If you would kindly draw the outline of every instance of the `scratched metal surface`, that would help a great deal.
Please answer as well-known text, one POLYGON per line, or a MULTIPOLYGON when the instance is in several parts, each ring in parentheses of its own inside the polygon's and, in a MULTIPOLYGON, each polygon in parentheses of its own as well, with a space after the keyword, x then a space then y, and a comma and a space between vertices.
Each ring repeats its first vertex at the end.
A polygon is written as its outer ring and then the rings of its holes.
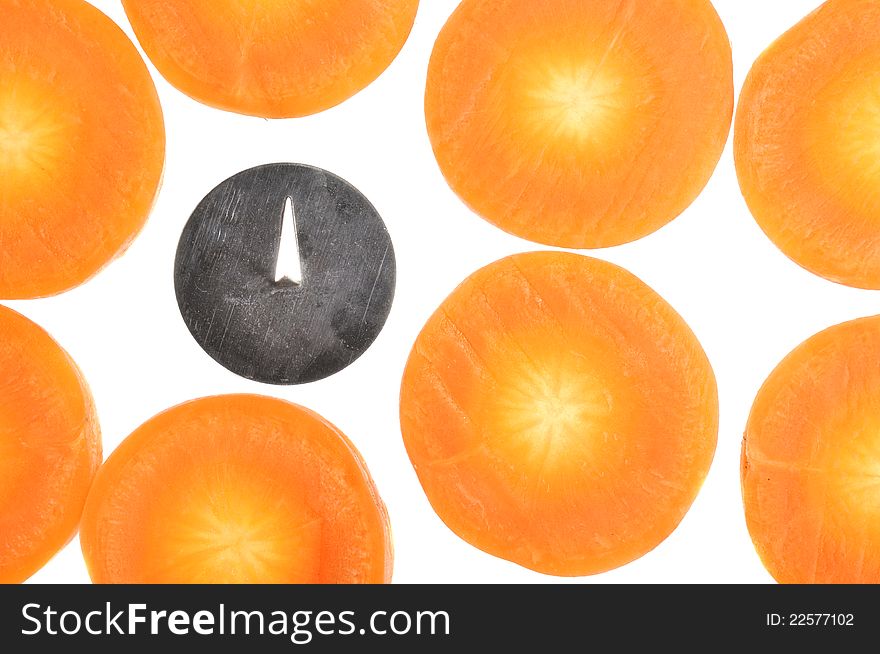
POLYGON ((183 231, 175 260, 175 289, 182 317, 196 340, 207 353, 226 368, 246 378, 270 384, 301 384, 325 378, 347 367, 368 349, 380 332, 391 309, 395 286, 396 268, 392 243, 384 222, 369 201, 349 183, 326 171, 300 164, 274 164, 247 170, 223 182, 199 204, 183 231), (303 283, 275 279, 285 203, 289 197, 294 207, 303 283))

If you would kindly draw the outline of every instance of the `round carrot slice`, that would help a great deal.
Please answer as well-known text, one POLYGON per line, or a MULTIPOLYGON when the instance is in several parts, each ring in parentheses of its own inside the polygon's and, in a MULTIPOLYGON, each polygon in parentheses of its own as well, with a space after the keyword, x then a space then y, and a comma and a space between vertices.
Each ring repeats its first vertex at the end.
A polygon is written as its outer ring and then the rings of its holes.
POLYGON ((630 273, 611 264, 567 253, 534 253, 502 259, 471 276, 441 305, 419 336, 404 372, 401 402, 402 433, 408 453, 430 501, 442 520, 463 539, 487 552, 543 573, 572 577, 603 572, 632 561, 654 548, 674 530, 696 497, 713 459, 718 427, 718 399, 713 371, 699 343, 681 317, 658 295, 630 273))
POLYGON ((240 395, 200 399, 169 410, 148 421, 123 442, 100 470, 83 515, 81 543, 91 577, 95 583, 381 583, 390 581, 392 557, 388 516, 359 453, 341 433, 318 415, 296 405, 267 397, 240 395))
POLYGON ((405 43, 412 28, 419 0, 277 0, 266 2, 231 0, 123 0, 123 5, 141 45, 164 77, 182 92, 203 103, 229 111, 269 118, 297 117, 320 112, 341 103, 373 82, 392 62, 405 43))
POLYGON ((65 291, 87 280, 126 249, 145 222, 158 189, 164 164, 164 123, 155 87, 136 49, 119 28, 95 8, 81 0, 0 0, 0 205, 0 298, 13 299, 40 297, 65 291))
POLYGON ((764 564, 777 581, 784 583, 880 583, 880 382, 880 317, 871 317, 835 326, 807 340, 786 357, 765 382, 752 408, 743 442, 741 471, 744 502, 749 531, 764 564))
POLYGON ((709 0, 464 0, 443 29, 431 57, 425 103, 428 132, 440 167, 451 187, 472 209, 497 226, 516 235, 545 244, 581 248, 599 248, 636 240, 667 224, 689 206, 709 180, 727 140, 733 111, 732 57, 726 31, 709 0))
POLYGON ((76 365, 54 340, 36 324, 8 308, 0 307, 0 385, 2 389, 0 396, 0 583, 19 583, 30 577, 52 558, 75 535, 88 491, 101 460, 100 433, 91 394, 76 365))
POLYGON ((827 279, 854 287, 880 289, 880 234, 876 227, 880 206, 880 4, 872 0, 831 0, 786 33, 760 56, 747 78, 738 108, 735 135, 735 156, 741 189, 751 211, 761 228, 783 253, 804 268, 827 279))

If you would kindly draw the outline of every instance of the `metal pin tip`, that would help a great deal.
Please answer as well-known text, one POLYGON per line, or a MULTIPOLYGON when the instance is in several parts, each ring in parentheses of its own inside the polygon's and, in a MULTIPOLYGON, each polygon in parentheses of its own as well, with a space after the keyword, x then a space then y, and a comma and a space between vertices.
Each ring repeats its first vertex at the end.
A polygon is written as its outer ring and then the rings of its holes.
POLYGON ((302 285, 302 268, 297 233, 296 220, 292 197, 286 198, 282 220, 279 248, 275 268, 275 282, 280 283, 286 281, 296 285, 302 285))

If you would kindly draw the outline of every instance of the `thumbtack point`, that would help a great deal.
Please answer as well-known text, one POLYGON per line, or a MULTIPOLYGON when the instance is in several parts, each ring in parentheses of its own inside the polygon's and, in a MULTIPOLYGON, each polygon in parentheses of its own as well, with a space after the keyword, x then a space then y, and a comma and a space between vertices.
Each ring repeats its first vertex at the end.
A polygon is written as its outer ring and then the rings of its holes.
POLYGON ((280 235, 279 249, 276 261, 275 274, 275 282, 288 281, 296 285, 302 285, 302 270, 297 233, 296 218, 292 198, 287 196, 285 203, 280 235))

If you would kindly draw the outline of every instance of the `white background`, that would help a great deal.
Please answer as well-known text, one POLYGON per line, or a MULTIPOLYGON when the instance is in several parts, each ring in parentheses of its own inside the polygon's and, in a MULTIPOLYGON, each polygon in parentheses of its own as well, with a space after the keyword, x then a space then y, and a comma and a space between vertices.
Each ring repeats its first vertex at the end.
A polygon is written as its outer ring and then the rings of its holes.
MULTIPOLYGON (((170 87, 151 67, 166 113, 168 148, 164 185, 148 225, 127 254, 86 285, 56 298, 9 304, 46 328, 75 358, 92 386, 102 424, 105 454, 109 454, 128 433, 157 412, 195 397, 232 392, 264 393, 307 405, 338 425, 362 451, 390 512, 396 552, 395 582, 543 582, 556 580, 489 556, 461 541, 441 523, 429 506, 406 455, 399 432, 397 405, 400 376, 410 347, 427 317, 454 287, 474 270, 505 255, 539 248, 501 232, 471 213, 446 186, 432 155, 424 126, 422 102, 427 65, 434 40, 457 0, 423 0, 412 36, 395 63, 373 85, 341 106, 309 118, 272 122, 229 114, 204 107, 170 87), (398 259, 398 291, 390 319, 375 345, 357 363, 334 377, 305 387, 275 388, 246 381, 221 368, 196 345, 178 314, 172 282, 173 258, 181 230, 198 201, 219 182, 245 168, 274 161, 304 162, 328 169, 352 182, 377 206, 393 235, 398 259)), ((812 334, 835 323, 877 312, 878 295, 837 286, 805 272, 780 254, 755 225, 738 190, 729 146, 713 179, 697 202, 670 226, 634 244, 592 254, 627 267, 663 295, 687 319, 708 352, 719 381, 722 415, 717 456, 704 489, 680 528, 656 550, 632 564, 597 577, 559 582, 769 582, 745 528, 739 485, 740 439, 753 397, 766 375, 787 352, 812 334)), ((733 43, 737 90, 753 60, 771 41, 821 3, 816 0, 714 0, 733 43)), ((76 540, 32 579, 37 582, 87 582, 88 578, 76 540)), ((119 1, 95 0, 95 4, 133 36, 119 1)))

